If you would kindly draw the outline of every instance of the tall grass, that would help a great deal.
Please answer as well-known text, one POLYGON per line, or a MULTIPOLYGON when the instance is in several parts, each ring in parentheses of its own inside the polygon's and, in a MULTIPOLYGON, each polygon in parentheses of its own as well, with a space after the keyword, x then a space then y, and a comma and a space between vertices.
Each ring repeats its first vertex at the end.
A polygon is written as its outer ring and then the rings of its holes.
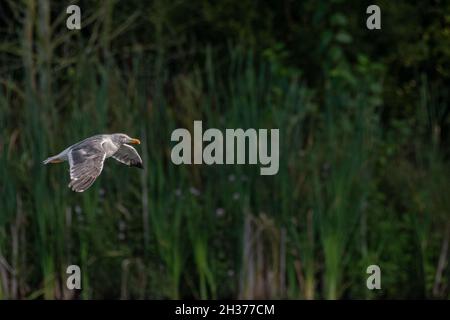
MULTIPOLYGON (((23 16, 21 32, 0 53, 1 59, 7 59, 9 52, 16 52, 22 68, 13 72, 6 68, 0 79, 0 298, 248 298, 333 299, 340 298, 409 297, 411 292, 391 289, 375 294, 365 290, 366 266, 379 263, 383 270, 398 270, 413 261, 420 263, 420 279, 426 296, 448 297, 448 267, 442 261, 448 245, 448 204, 441 191, 449 181, 440 175, 449 166, 437 153, 430 153, 426 143, 417 143, 417 155, 432 154, 431 159, 424 159, 416 183, 428 182, 419 193, 414 187, 404 191, 404 197, 415 197, 413 202, 390 202, 385 198, 393 195, 384 187, 392 185, 384 180, 390 171, 380 164, 388 140, 379 121, 382 84, 377 72, 360 61, 352 71, 355 84, 350 85, 339 77, 330 77, 322 91, 309 89, 298 70, 286 71, 275 55, 262 55, 232 44, 226 52, 206 47, 192 65, 178 60, 180 70, 172 71, 174 62, 163 34, 164 20, 155 15, 150 19, 156 33, 156 49, 149 52, 138 45, 122 49, 126 59, 118 58, 110 35, 127 29, 128 21, 114 30, 111 21, 115 8, 113 2, 105 2, 87 16, 88 25, 100 39, 86 39, 76 34, 61 42, 57 26, 51 24, 49 2, 28 0, 26 7, 18 9, 23 16), (208 166, 204 165, 176 166, 170 160, 170 134, 175 128, 184 127, 192 130, 194 120, 203 120, 203 128, 280 128, 280 170, 276 176, 259 176, 259 166, 239 165, 208 166), (43 159, 88 136, 104 132, 125 132, 142 140, 140 148, 145 168, 139 171, 108 160, 100 177, 86 193, 76 194, 69 191, 67 165, 41 166, 43 159), (65 286, 66 266, 79 264, 82 272, 82 293, 68 291, 65 286), (391 242, 399 232, 418 241, 391 242), (446 230, 430 222, 437 217, 447 225, 446 230), (404 261, 396 254, 403 251, 404 261)), ((386 286, 408 286, 407 278, 386 272, 386 286)), ((428 87, 424 83, 421 110, 434 103, 426 94, 428 87)), ((386 155, 390 161, 410 162, 402 153, 386 155)), ((400 176, 393 182, 399 190, 406 177, 400 176)), ((161 1, 155 4, 161 16, 165 11, 161 1)))

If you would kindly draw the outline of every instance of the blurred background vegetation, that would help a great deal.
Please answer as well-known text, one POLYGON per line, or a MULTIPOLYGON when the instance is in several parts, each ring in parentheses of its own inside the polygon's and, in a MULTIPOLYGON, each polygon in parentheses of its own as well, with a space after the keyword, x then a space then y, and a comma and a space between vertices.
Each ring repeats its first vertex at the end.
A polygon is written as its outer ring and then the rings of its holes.
POLYGON ((283 1, 227 0, 83 1, 7 0, 0 3, 0 298, 93 299, 262 298, 317 299, 449 298, 450 169, 449 156, 450 5, 448 1, 283 1), (276 176, 259 176, 259 166, 174 166, 170 159, 170 134, 176 127, 192 128, 194 120, 202 120, 204 128, 280 128, 280 170, 276 176), (89 191, 79 195, 68 190, 68 165, 42 166, 43 159, 92 134, 120 131, 140 138, 145 169, 139 172, 109 160, 100 177, 89 191), (382 8, 382 30, 369 31, 366 27, 366 7, 374 2, 382 8), (75 263, 82 269, 82 291, 66 290, 66 268, 75 263), (66 29, 66 6, 78 3, 82 12, 80 32, 66 29), (366 289, 366 268, 373 263, 382 267, 381 290, 366 289))

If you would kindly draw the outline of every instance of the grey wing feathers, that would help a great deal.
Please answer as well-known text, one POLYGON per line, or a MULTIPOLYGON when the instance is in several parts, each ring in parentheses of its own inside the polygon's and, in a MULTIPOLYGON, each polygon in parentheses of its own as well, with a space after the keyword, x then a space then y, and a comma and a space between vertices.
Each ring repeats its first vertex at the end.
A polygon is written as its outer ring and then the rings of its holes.
POLYGON ((106 157, 106 154, 103 149, 101 144, 101 140, 95 139, 76 145, 69 151, 68 156, 70 167, 70 175, 71 181, 68 186, 74 191, 78 192, 82 192, 89 188, 100 174, 103 168, 104 161, 106 157))
POLYGON ((118 161, 126 165, 131 166, 142 168, 142 160, 138 153, 132 146, 125 144, 124 143, 112 157, 118 161))

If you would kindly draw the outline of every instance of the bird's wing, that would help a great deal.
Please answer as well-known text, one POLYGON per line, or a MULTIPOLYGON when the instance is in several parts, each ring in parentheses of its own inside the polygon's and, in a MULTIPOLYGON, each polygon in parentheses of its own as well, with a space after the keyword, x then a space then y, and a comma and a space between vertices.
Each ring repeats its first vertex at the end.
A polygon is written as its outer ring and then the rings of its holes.
POLYGON ((137 167, 142 168, 142 160, 135 148, 129 145, 125 144, 123 144, 118 150, 117 152, 112 155, 113 158, 122 163, 129 166, 133 166, 137 167))
POLYGON ((102 146, 102 140, 98 139, 94 139, 90 140, 87 140, 82 143, 76 145, 69 150, 68 154, 68 158, 70 166, 70 175, 71 181, 68 186, 74 191, 78 192, 82 192, 89 188, 100 174, 101 173, 106 156, 102 146))

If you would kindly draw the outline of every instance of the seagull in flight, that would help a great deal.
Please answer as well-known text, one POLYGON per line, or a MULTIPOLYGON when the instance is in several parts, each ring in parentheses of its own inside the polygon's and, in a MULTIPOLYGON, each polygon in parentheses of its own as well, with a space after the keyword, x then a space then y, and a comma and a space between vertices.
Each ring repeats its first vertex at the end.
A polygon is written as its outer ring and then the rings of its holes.
POLYGON ((95 135, 70 146, 57 155, 50 157, 43 161, 43 164, 54 163, 58 163, 68 161, 70 166, 70 184, 67 186, 76 192, 82 192, 88 189, 100 174, 103 168, 104 162, 106 158, 112 157, 118 161, 126 165, 135 167, 142 168, 142 160, 135 148, 128 144, 140 144, 139 139, 130 138, 128 135, 121 133, 114 134, 105 134, 95 135))

